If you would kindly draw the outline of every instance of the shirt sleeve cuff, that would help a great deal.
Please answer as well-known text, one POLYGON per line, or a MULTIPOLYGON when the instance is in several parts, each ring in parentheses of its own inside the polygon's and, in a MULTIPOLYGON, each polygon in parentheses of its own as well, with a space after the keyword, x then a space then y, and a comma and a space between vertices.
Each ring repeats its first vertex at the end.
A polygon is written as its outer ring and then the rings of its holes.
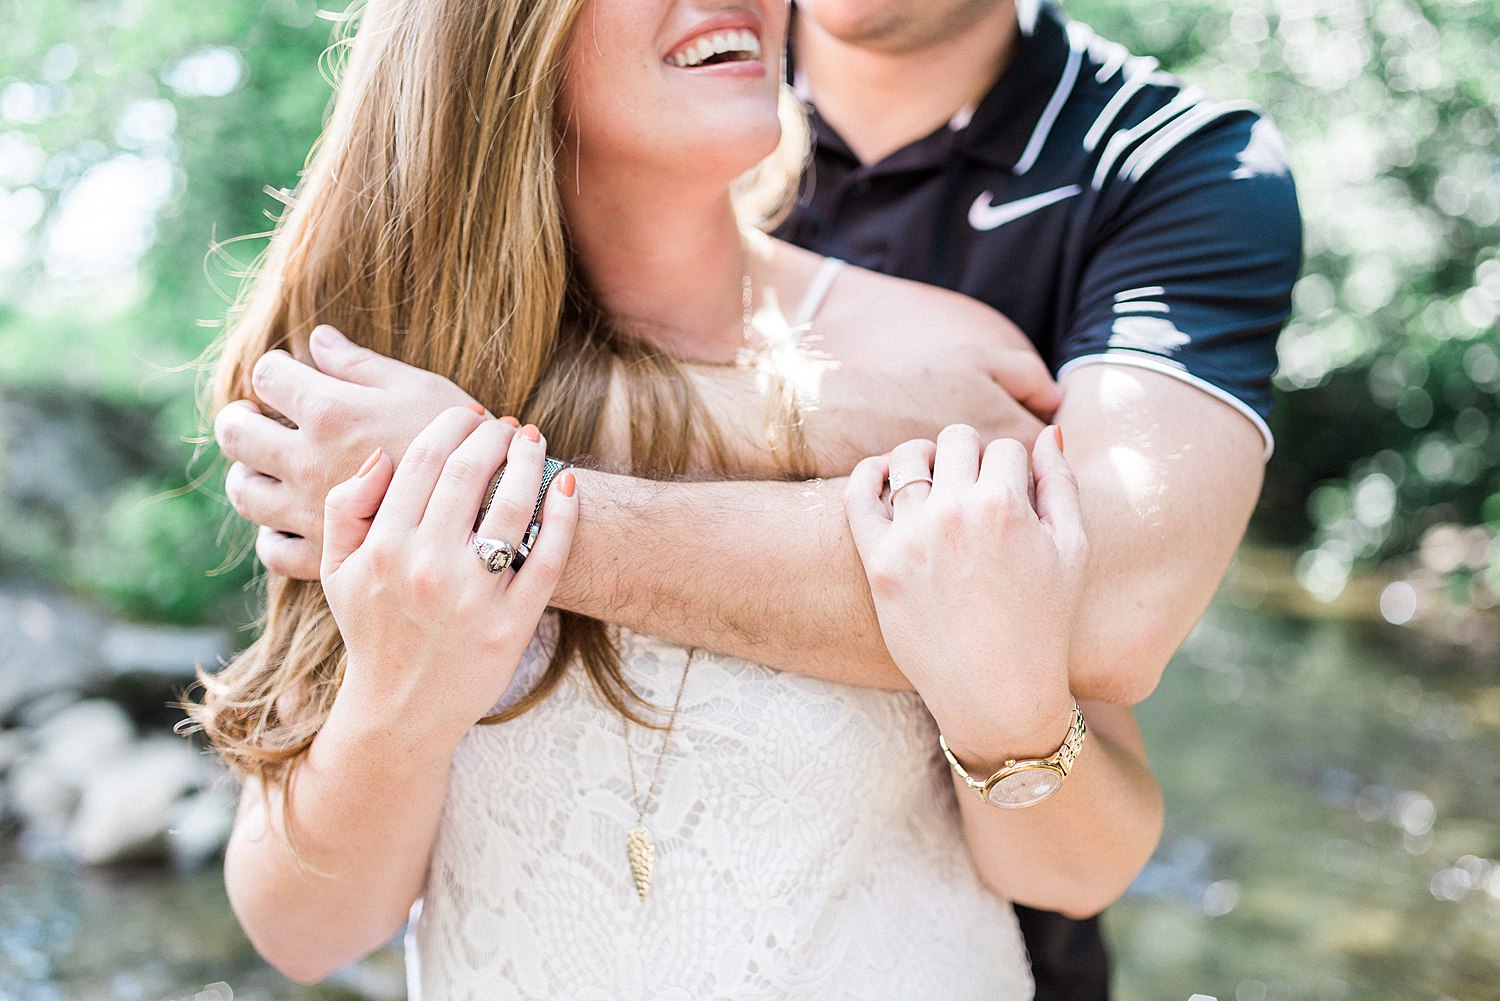
POLYGON ((1068 361, 1058 370, 1057 377, 1059 383, 1068 371, 1085 365, 1103 363, 1128 365, 1160 372, 1186 383, 1229 405, 1249 419, 1262 436, 1264 444, 1263 460, 1269 461, 1274 451, 1274 440, 1271 430, 1263 417, 1245 402, 1222 388, 1194 375, 1174 362, 1141 352, 1116 350, 1078 356, 1068 361))

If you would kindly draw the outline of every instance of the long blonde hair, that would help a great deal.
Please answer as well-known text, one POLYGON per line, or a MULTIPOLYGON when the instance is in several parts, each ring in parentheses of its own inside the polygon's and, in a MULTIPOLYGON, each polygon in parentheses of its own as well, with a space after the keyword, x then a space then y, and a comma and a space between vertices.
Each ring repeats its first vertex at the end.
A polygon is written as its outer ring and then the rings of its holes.
MULTIPOLYGON (((722 472, 726 453, 681 367, 670 357, 622 334, 598 306, 573 263, 554 169, 561 135, 555 118, 570 33, 586 0, 371 0, 354 4, 331 51, 345 57, 332 114, 228 317, 225 336, 205 358, 213 367, 204 397, 205 420, 233 399, 257 397, 250 377, 257 358, 281 346, 305 361, 312 327, 326 321, 379 353, 446 376, 496 413, 514 414, 545 429, 551 453, 579 460, 591 451, 612 385, 624 387, 632 415, 632 465, 636 472, 664 479, 686 473, 691 462, 722 472)), ((319 584, 268 575, 262 634, 218 673, 198 672, 202 701, 187 705, 191 728, 201 727, 236 773, 288 788, 292 770, 326 719, 346 666, 343 644, 319 584)), ((648 704, 629 688, 604 623, 561 612, 551 663, 530 692, 512 707, 478 721, 493 724, 518 716, 552 692, 575 657, 612 708, 641 725, 653 726, 632 707, 648 704)), ((781 148, 736 186, 737 205, 767 223, 787 205, 808 141, 799 109, 783 95, 781 148)), ((788 475, 806 474, 805 456, 789 463, 788 475)))

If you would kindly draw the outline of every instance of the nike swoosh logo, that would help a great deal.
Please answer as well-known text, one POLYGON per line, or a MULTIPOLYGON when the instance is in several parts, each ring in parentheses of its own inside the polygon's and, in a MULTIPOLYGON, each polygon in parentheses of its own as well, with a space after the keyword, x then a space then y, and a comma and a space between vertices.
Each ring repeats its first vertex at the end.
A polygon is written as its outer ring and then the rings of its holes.
POLYGON ((976 231, 989 231, 1014 221, 1038 210, 1079 194, 1082 190, 1080 185, 1074 184, 999 205, 992 204, 992 194, 988 191, 983 192, 971 206, 968 216, 969 223, 976 231))

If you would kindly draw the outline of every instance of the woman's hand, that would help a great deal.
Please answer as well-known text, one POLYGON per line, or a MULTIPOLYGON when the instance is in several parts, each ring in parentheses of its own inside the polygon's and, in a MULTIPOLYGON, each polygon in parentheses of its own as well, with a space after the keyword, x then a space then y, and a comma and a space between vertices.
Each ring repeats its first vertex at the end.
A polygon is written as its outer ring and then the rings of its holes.
POLYGON ((883 636, 891 656, 921 694, 958 758, 973 771, 993 770, 1009 758, 1043 757, 1056 751, 1071 723, 1068 657, 1073 620, 1088 560, 1076 482, 1062 451, 1060 430, 1050 426, 1037 439, 1028 462, 1027 448, 1013 439, 995 439, 981 452, 979 433, 965 425, 952 425, 934 441, 907 441, 887 455, 865 459, 852 472, 845 499, 852 535, 865 568, 883 636), (898 486, 888 506, 882 492, 888 479, 898 486))
POLYGON ((350 657, 341 690, 425 733, 439 733, 454 743, 503 695, 552 595, 571 546, 578 510, 573 474, 562 472, 547 493, 538 540, 521 569, 492 574, 475 550, 473 528, 490 479, 503 461, 507 465, 494 500, 477 535, 519 544, 530 522, 545 459, 545 444, 534 425, 517 430, 505 422, 485 419, 465 407, 444 411, 412 442, 398 468, 378 449, 356 476, 334 487, 327 496, 321 580, 350 657))

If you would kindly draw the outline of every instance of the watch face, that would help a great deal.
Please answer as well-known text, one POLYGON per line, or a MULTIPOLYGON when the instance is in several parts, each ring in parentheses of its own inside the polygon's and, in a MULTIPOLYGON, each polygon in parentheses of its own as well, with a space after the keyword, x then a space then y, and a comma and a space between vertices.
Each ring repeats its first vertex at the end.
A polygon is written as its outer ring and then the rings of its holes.
POLYGON ((1064 777, 1054 768, 1039 763, 1029 766, 1023 766, 995 782, 988 790, 987 801, 992 805, 1003 808, 1022 808, 1042 802, 1058 791, 1064 777))

